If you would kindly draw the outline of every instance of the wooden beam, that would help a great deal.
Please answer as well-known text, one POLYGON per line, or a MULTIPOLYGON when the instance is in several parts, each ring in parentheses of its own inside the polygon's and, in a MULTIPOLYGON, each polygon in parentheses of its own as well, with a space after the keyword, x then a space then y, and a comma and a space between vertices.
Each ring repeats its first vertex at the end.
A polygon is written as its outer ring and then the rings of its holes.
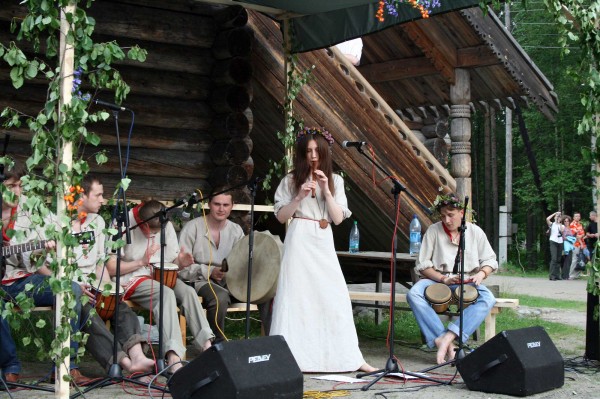
POLYGON ((439 72, 431 63, 427 57, 419 57, 404 59, 400 59, 374 64, 363 65, 357 68, 370 83, 377 83, 411 78, 429 75, 438 74, 439 72))
POLYGON ((477 46, 459 49, 457 51, 457 63, 456 67, 463 68, 469 68, 502 64, 498 58, 491 50, 487 44, 477 46))
POLYGON ((402 25, 402 28, 413 42, 425 53, 425 55, 431 62, 439 72, 440 75, 450 84, 454 84, 455 80, 454 69, 453 63, 446 56, 429 37, 423 29, 423 27, 414 22, 413 22, 402 25))

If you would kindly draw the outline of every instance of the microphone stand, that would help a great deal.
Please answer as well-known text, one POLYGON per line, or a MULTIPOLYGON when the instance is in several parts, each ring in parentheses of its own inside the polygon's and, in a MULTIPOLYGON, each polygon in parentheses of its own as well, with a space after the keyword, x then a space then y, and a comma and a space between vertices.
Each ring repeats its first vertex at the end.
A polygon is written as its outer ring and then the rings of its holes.
POLYGON ((254 209, 257 186, 261 178, 255 178, 247 185, 251 192, 250 217, 249 245, 247 276, 247 286, 246 309, 245 332, 245 339, 249 339, 250 323, 251 288, 252 278, 253 257, 254 239, 254 209))
MULTIPOLYGON (((117 362, 117 356, 118 352, 117 343, 117 333, 119 326, 119 305, 121 301, 120 293, 121 291, 120 281, 121 259, 121 251, 117 249, 116 258, 116 273, 115 278, 116 294, 118 299, 117 306, 115 306, 113 321, 114 328, 113 341, 113 363, 109 369, 108 376, 97 382, 76 393, 70 397, 72 399, 82 395, 94 389, 116 384, 124 381, 169 393, 168 389, 158 386, 156 386, 123 376, 121 367, 117 362)), ((116 204, 118 210, 116 218, 117 222, 117 232, 114 238, 116 240, 121 239, 124 231, 127 245, 131 243, 130 226, 125 191, 121 186, 119 192, 120 196, 119 203, 116 204), (125 227, 123 231, 123 224, 125 227)), ((118 120, 119 110, 113 110, 113 114, 115 122, 118 155, 121 177, 124 177, 118 120)), ((138 378, 149 374, 141 374, 138 378)))
POLYGON ((458 310, 459 322, 458 347, 455 349, 456 353, 455 358, 439 365, 437 365, 418 371, 421 372, 427 372, 448 365, 454 365, 458 363, 466 356, 464 351, 463 334, 464 290, 464 260, 465 242, 466 220, 467 206, 470 198, 467 196, 464 201, 464 210, 459 229, 459 243, 453 269, 453 274, 460 274, 460 281, 459 285, 460 289, 458 310))
MULTIPOLYGON (((396 271, 397 251, 397 229, 393 228, 392 251, 393 263, 391 269, 391 278, 390 276, 391 288, 390 323, 389 356, 384 368, 372 372, 364 373, 358 373, 355 377, 360 378, 367 376, 376 375, 378 376, 360 389, 366 391, 372 386, 383 378, 392 373, 400 373, 397 361, 394 355, 394 336, 395 314, 396 271)), ((363 150, 361 146, 355 148, 393 182, 392 194, 394 195, 394 216, 398 208, 400 192, 404 192, 418 205, 427 213, 431 213, 429 209, 410 193, 404 185, 394 176, 386 170, 363 150)), ((419 374, 403 371, 403 374, 435 382, 442 383, 444 382, 419 374)))

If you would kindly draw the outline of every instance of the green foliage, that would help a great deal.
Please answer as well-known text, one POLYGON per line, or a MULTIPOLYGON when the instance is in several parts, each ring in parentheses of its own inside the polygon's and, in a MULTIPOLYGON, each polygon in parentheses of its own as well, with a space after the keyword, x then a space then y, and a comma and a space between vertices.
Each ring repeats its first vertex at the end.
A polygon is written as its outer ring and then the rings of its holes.
POLYGON ((299 71, 298 66, 298 55, 289 53, 286 49, 286 60, 288 67, 286 96, 284 104, 285 124, 285 131, 275 133, 282 144, 285 151, 282 159, 277 161, 271 159, 268 161, 269 165, 269 170, 262 183, 263 190, 271 190, 273 178, 279 178, 285 175, 291 169, 293 160, 291 156, 295 141, 297 131, 303 128, 303 122, 295 119, 293 115, 293 103, 299 94, 303 86, 308 83, 314 66, 310 69, 305 71, 299 71))
POLYGON ((598 127, 598 116, 600 112, 600 74, 598 68, 598 60, 600 60, 600 1, 596 0, 585 1, 579 0, 544 0, 545 4, 557 23, 560 32, 559 43, 565 55, 570 53, 570 45, 576 45, 580 52, 578 67, 570 72, 584 88, 581 92, 580 96, 585 112, 578 126, 578 133, 592 132, 597 135, 598 127))
MULTIPOLYGON (((97 21, 87 15, 85 9, 91 7, 92 1, 67 0, 24 0, 20 4, 27 8, 27 14, 21 19, 14 18, 10 30, 17 35, 17 40, 31 42, 34 53, 23 52, 15 42, 0 45, 0 57, 10 68, 10 80, 17 90, 32 79, 46 79, 48 86, 46 102, 37 114, 29 115, 13 107, 6 107, 0 114, 2 125, 8 129, 27 127, 33 134, 31 146, 32 152, 25 164, 30 174, 21 180, 28 199, 23 205, 23 209, 32 214, 32 222, 46 231, 48 238, 58 241, 58 249, 49 264, 53 274, 48 281, 55 295, 61 293, 65 295, 61 305, 64 318, 56 327, 50 351, 41 347, 56 363, 69 354, 69 348, 61 348, 61 344, 71 333, 66 317, 74 317, 75 300, 71 291, 71 282, 80 276, 73 254, 78 242, 71 237, 71 219, 77 217, 76 209, 65 213, 67 188, 77 185, 90 168, 82 153, 86 146, 97 146, 101 142, 99 136, 87 129, 90 124, 106 120, 110 115, 104 111, 90 112, 89 107, 92 94, 81 92, 84 87, 93 93, 103 88, 114 92, 116 103, 120 103, 131 90, 112 63, 126 59, 145 61, 146 51, 136 46, 128 49, 121 48, 116 42, 96 43, 91 39, 97 21), (67 46, 73 46, 74 65, 65 64, 68 57, 60 57, 61 36, 67 46), (62 97, 61 90, 65 84, 72 93, 71 100, 62 97), (74 147, 72 159, 63 157, 65 146, 74 147), (61 33, 61 15, 68 27, 61 33), (49 216, 55 212, 59 213, 57 219, 49 216), (41 54, 43 40, 45 52, 41 54), (64 73, 73 70, 72 76, 64 73)), ((23 296, 16 298, 23 313, 14 314, 13 320, 29 317, 28 310, 34 305, 23 296)), ((97 163, 107 162, 106 154, 100 152, 94 157, 97 163)), ((10 194, 2 185, 2 194, 5 200, 10 199, 10 194)), ((75 333, 74 339, 84 342, 86 338, 80 333, 75 333)), ((7 303, 2 315, 13 310, 11 304, 7 303)), ((24 342, 40 344, 40 340, 27 338, 24 342)), ((36 327, 42 329, 46 323, 41 318, 36 327)), ((12 162, 5 157, 0 162, 8 165, 12 162)), ((41 257, 38 266, 45 261, 41 257)))

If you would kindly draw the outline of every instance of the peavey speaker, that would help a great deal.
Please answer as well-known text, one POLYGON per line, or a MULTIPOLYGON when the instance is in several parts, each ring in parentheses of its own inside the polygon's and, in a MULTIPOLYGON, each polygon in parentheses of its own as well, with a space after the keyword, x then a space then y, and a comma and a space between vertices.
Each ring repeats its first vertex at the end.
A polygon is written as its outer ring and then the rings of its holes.
POLYGON ((564 383, 564 367, 562 357, 546 332, 542 327, 531 327, 522 329, 503 331, 457 362, 457 368, 467 386, 470 390, 504 394, 516 396, 525 396, 561 387, 564 383))
POLYGON ((301 399, 303 395, 303 376, 287 344, 282 336, 269 336, 254 339, 224 342, 214 345, 173 375, 168 384, 171 395, 175 399, 301 399))

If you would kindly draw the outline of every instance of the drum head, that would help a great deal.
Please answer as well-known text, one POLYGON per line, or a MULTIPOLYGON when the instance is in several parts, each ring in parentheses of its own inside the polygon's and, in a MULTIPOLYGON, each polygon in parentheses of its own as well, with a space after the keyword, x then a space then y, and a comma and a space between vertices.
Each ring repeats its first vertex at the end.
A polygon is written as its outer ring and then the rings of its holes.
MULTIPOLYGON (((165 271, 176 270, 176 271, 180 269, 179 268, 176 264, 172 263, 165 262, 164 265, 164 269, 165 271)), ((153 263, 153 268, 156 269, 160 270, 160 263, 153 263)))
MULTIPOLYGON (((276 291, 283 249, 283 245, 279 237, 266 232, 254 232, 254 244, 252 268, 251 293, 251 303, 263 303, 273 298, 276 291)), ((226 277, 227 286, 232 295, 239 300, 245 301, 247 297, 247 290, 249 247, 249 236, 245 236, 235 244, 226 260, 229 268, 226 277)))
POLYGON ((436 304, 443 304, 449 302, 451 298, 452 294, 451 289, 446 285, 441 283, 437 283, 431 285, 426 288, 425 292, 425 296, 427 300, 431 303, 436 304))
MULTIPOLYGON (((464 285, 463 292, 464 296, 463 297, 463 302, 474 302, 478 297, 478 293, 477 289, 473 286, 469 285, 464 285)), ((454 296, 457 302, 459 301, 460 295, 460 286, 455 288, 454 292, 454 296)))

